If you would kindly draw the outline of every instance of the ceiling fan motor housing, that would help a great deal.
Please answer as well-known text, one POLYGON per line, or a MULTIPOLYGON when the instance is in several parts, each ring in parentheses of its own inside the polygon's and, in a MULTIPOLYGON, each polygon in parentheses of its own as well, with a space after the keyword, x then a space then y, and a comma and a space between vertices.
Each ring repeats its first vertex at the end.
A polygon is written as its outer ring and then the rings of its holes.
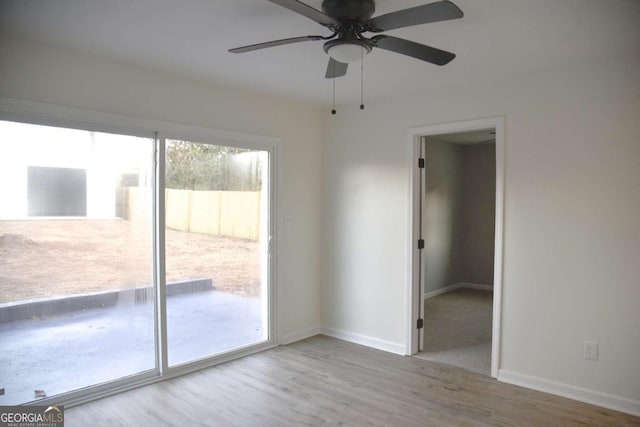
POLYGON ((375 12, 375 0, 322 0, 322 11, 316 9, 300 0, 269 0, 272 2, 310 19, 323 26, 333 33, 329 36, 313 35, 276 40, 230 49, 231 53, 241 53, 278 46, 308 41, 324 41, 323 49, 331 56, 325 77, 332 78, 344 76, 347 70, 347 64, 360 60, 374 48, 390 51, 438 65, 445 65, 455 58, 456 54, 408 40, 383 34, 368 38, 362 34, 369 32, 379 33, 394 29, 454 19, 463 18, 463 12, 452 2, 448 0, 437 1, 372 17, 375 12))
POLYGON ((374 0, 324 0, 322 3, 322 10, 329 16, 341 22, 348 21, 365 21, 372 17, 375 11, 375 4, 374 0))

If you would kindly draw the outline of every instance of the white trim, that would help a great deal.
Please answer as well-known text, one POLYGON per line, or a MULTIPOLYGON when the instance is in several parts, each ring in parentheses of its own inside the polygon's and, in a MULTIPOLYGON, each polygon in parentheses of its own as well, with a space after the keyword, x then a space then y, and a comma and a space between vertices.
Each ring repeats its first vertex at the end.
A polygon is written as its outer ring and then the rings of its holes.
POLYGON ((125 133, 131 135, 154 138, 157 127, 154 121, 127 116, 91 111, 63 106, 30 101, 0 96, 0 119, 22 122, 27 122, 35 124, 104 132, 125 133))
POLYGON ((279 341, 279 345, 287 345, 297 341, 300 341, 314 336, 322 333, 322 328, 318 326, 319 327, 314 327, 287 334, 281 337, 279 341))
POLYGON ((156 135, 154 155, 154 178, 155 184, 153 200, 154 248, 154 284, 158 284, 154 292, 155 320, 154 325, 156 337, 156 365, 160 375, 163 376, 169 372, 168 357, 167 309, 166 300, 166 253, 164 249, 166 241, 166 224, 165 199, 166 195, 165 186, 165 167, 166 141, 163 136, 156 135))
POLYGON ((25 121, 35 124, 66 127, 105 132, 126 133, 133 135, 153 138, 157 132, 167 139, 189 139, 195 142, 220 144, 255 149, 264 149, 265 145, 273 146, 281 144, 281 139, 273 137, 176 123, 87 110, 23 100, 0 96, 0 119, 20 121, 25 121))
POLYGON ((611 394, 601 392, 541 378, 500 369, 497 380, 507 383, 535 390, 560 396, 614 410, 622 412, 636 416, 640 416, 640 401, 629 399, 611 394))
POLYGON ((420 256, 416 243, 419 238, 420 216, 420 187, 419 183, 420 177, 420 172, 417 166, 417 160, 421 153, 421 135, 411 134, 407 154, 409 166, 408 192, 411 202, 411 206, 408 210, 408 228, 409 242, 406 257, 407 261, 406 280, 410 283, 405 296, 405 324, 410 326, 405 330, 405 349, 404 354, 411 355, 420 352, 419 344, 422 340, 422 330, 418 330, 413 327, 421 316, 423 304, 416 301, 421 301, 421 285, 419 264, 420 256))
POLYGON ((280 139, 275 139, 272 145, 269 160, 271 170, 269 180, 270 187, 269 204, 270 209, 268 218, 270 233, 269 237, 272 243, 269 262, 269 308, 270 312, 269 335, 269 341, 277 344, 280 336, 284 321, 281 307, 284 307, 284 286, 279 282, 283 276, 281 272, 283 267, 283 262, 279 254, 282 253, 284 226, 280 222, 282 218, 281 211, 281 202, 283 183, 283 179, 282 168, 284 164, 283 157, 282 143, 280 139))
MULTIPOLYGON (((433 135, 491 129, 496 129, 496 195, 494 261, 494 268, 492 342, 491 376, 497 378, 500 364, 503 269, 504 215, 504 172, 505 168, 504 143, 504 130, 505 122, 504 117, 492 117, 481 119, 446 123, 410 128, 408 132, 409 147, 407 151, 413 155, 420 137, 433 135)), ((418 239, 416 223, 416 191, 414 183, 416 179, 416 173, 413 166, 415 156, 406 163, 410 166, 409 181, 409 194, 412 205, 409 211, 409 223, 410 229, 408 234, 409 250, 407 271, 411 273, 406 281, 406 335, 407 339, 405 346, 407 354, 417 354, 417 347, 418 335, 413 333, 420 312, 415 303, 416 299, 422 301, 422 294, 416 293, 419 283, 416 272, 417 257, 414 253, 414 243, 418 239)))
POLYGON ((368 336, 331 328, 323 327, 321 329, 321 333, 328 336, 350 342, 388 352, 401 355, 406 355, 405 350, 405 345, 384 340, 368 336))
POLYGON ((502 300, 503 278, 504 236, 505 170, 505 148, 504 131, 505 125, 504 116, 493 119, 496 133, 496 182, 495 227, 494 260, 493 303, 492 336, 492 347, 491 376, 497 378, 500 366, 501 350, 502 300))

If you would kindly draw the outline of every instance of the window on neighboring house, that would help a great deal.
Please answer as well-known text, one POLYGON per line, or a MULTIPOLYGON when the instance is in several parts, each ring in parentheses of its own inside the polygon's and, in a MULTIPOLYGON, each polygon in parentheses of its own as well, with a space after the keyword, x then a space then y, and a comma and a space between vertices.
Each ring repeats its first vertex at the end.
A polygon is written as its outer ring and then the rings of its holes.
POLYGON ((27 171, 28 199, 28 216, 87 216, 87 178, 85 169, 33 166, 28 166, 27 171))

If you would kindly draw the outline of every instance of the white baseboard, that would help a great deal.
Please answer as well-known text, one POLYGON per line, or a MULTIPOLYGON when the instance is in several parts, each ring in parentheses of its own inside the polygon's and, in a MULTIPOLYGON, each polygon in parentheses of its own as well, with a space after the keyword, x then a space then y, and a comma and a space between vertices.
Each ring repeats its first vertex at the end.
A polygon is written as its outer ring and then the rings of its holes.
POLYGON ((381 350, 401 355, 406 355, 406 350, 405 345, 375 338, 368 336, 335 329, 326 327, 322 327, 321 332, 322 334, 354 343, 381 350))
POLYGON ((499 370, 498 375, 498 380, 503 382, 520 386, 564 397, 579 401, 622 412, 636 416, 640 416, 640 401, 637 401, 614 395, 578 387, 545 379, 503 370, 499 370))
POLYGON ((493 291, 493 286, 489 285, 463 282, 459 282, 448 286, 424 293, 423 300, 424 300, 461 288, 465 288, 481 290, 488 291, 493 291))
POLYGON ((294 342, 309 338, 318 334, 322 333, 322 327, 312 327, 299 331, 287 334, 280 337, 279 342, 280 345, 285 345, 290 344, 294 342))

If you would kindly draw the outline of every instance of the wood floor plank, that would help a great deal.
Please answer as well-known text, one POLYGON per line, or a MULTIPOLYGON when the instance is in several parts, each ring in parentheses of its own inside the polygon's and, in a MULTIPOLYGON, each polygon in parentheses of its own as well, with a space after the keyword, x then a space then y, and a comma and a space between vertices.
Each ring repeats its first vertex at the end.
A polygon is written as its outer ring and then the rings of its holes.
POLYGON ((420 359, 395 355, 324 336, 318 336, 286 346, 280 347, 201 371, 134 390, 65 410, 66 426, 305 426, 332 425, 410 426, 640 426, 640 418, 555 396, 499 382, 491 378, 461 369, 420 359))

